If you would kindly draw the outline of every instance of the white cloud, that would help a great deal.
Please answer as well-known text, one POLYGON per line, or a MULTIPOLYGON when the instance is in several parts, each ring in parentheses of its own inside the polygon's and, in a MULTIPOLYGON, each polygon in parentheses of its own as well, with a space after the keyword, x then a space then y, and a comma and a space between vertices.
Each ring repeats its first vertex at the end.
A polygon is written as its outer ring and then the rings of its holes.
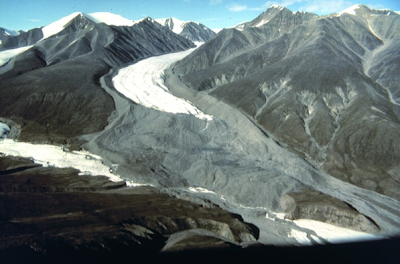
POLYGON ((244 11, 248 9, 247 6, 248 5, 244 5, 234 4, 232 5, 227 9, 232 12, 237 12, 244 11))
POLYGON ((24 19, 25 21, 34 22, 39 22, 42 20, 36 19, 24 19))

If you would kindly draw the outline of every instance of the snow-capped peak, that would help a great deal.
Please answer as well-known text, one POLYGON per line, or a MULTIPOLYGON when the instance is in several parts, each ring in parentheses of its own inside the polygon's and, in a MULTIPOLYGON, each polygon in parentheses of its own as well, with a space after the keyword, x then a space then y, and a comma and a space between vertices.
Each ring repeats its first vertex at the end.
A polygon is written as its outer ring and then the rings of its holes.
POLYGON ((276 4, 273 5, 272 4, 270 8, 275 8, 281 10, 282 10, 285 8, 276 4))
POLYGON ((77 12, 69 15, 42 28, 43 35, 43 39, 45 39, 51 36, 56 34, 62 30, 63 30, 65 25, 70 21, 77 16, 83 14, 79 12, 77 12))
POLYGON ((108 25, 121 26, 130 26, 134 25, 134 21, 125 18, 119 15, 114 14, 106 12, 101 12, 86 14, 79 12, 75 12, 52 23, 42 28, 43 34, 43 40, 62 31, 69 22, 78 16, 83 16, 88 19, 96 23, 104 23, 108 25))
POLYGON ((7 29, 3 28, 4 32, 5 35, 12 36, 18 36, 20 33, 18 31, 12 30, 7 29))
POLYGON ((97 23, 104 23, 108 25, 119 26, 130 26, 134 25, 134 21, 127 19, 123 17, 122 16, 107 12, 95 12, 97 13, 84 14, 84 16, 93 21, 97 23))
POLYGON ((337 16, 341 16, 343 14, 348 13, 346 14, 356 15, 356 10, 362 7, 361 6, 360 4, 359 4, 355 4, 357 5, 354 5, 338 13, 337 16))
POLYGON ((162 25, 167 27, 174 32, 174 33, 179 34, 183 31, 184 27, 185 24, 188 23, 188 22, 180 20, 176 18, 172 17, 173 18, 168 18, 156 19, 156 22, 160 23, 162 25))
POLYGON ((145 17, 145 18, 138 20, 133 21, 133 24, 137 24, 145 21, 149 21, 153 23, 157 22, 152 18, 150 17, 145 17))

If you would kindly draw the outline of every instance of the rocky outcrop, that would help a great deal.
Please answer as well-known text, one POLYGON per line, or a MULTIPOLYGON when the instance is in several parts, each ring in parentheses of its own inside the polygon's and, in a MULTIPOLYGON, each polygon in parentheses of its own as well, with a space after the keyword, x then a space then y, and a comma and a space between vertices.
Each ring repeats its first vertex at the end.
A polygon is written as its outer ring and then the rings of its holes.
POLYGON ((200 42, 204 43, 216 36, 216 33, 201 23, 189 21, 181 21, 175 18, 168 18, 164 19, 156 19, 157 22, 171 30, 176 33, 194 42, 200 42))
POLYGON ((379 227, 370 219, 360 213, 350 205, 336 198, 316 191, 306 190, 299 193, 289 193, 283 196, 281 202, 281 206, 286 213, 285 218, 290 220, 303 219, 309 219, 324 222, 338 226, 352 229, 358 231, 373 233, 379 232, 379 227))
POLYGON ((43 33, 41 29, 39 28, 35 28, 25 32, 26 31, 18 31, 18 34, 9 34, 6 29, 0 28, 0 51, 4 50, 11 49, 33 45, 43 38, 43 33))

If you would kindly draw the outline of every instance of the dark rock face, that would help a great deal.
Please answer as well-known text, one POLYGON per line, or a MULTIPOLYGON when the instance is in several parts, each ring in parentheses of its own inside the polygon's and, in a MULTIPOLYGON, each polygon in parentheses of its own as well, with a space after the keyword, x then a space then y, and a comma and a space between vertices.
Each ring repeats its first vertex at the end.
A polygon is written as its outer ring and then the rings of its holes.
POLYGON ((103 23, 98 24, 89 19, 82 14, 78 14, 64 26, 62 30, 54 35, 41 39, 42 35, 38 33, 41 29, 34 30, 28 34, 10 35, 7 41, 3 41, 0 47, 4 49, 33 45, 30 49, 11 59, 13 66, 2 71, 0 67, 1 116, 15 121, 22 127, 21 139, 33 141, 63 143, 80 135, 91 133, 101 130, 108 122, 108 118, 114 109, 114 104, 111 98, 99 85, 99 78, 106 73, 113 67, 132 62, 155 55, 184 50, 195 46, 192 42, 174 33, 148 18, 130 27, 123 27, 109 26, 103 23))
POLYGON ((202 24, 198 24, 193 22, 188 22, 185 26, 183 30, 180 34, 182 36, 193 41, 200 42, 206 42, 216 36, 216 33, 202 24))
POLYGON ((27 32, 23 31, 18 31, 19 35, 15 36, 13 35, 7 34, 5 29, 1 28, 0 29, 0 51, 4 50, 11 49, 28 46, 36 43, 41 39, 43 38, 43 33, 41 29, 40 28, 36 28, 28 31, 27 32))
POLYGON ((399 141, 400 121, 399 117, 400 105, 398 99, 399 88, 398 61, 400 16, 394 12, 371 10, 361 5, 354 15, 345 13, 339 16, 317 17, 313 14, 293 12, 283 8, 271 8, 254 20, 242 26, 243 30, 225 29, 215 38, 201 47, 176 65, 174 69, 192 89, 207 91, 212 95, 239 108, 290 149, 337 178, 374 191, 399 199, 400 185, 398 178, 398 161, 400 157, 399 141))
MULTIPOLYGON (((114 251, 119 247, 128 247, 135 252, 159 252, 164 246, 167 239, 175 233, 192 230, 207 241, 220 241, 222 237, 228 244, 235 245, 239 243, 255 241, 258 236, 258 230, 253 226, 245 224, 239 217, 217 208, 206 208, 196 204, 159 193, 154 188, 125 188, 125 182, 111 182, 102 176, 78 176, 78 170, 42 167, 26 159, 10 157, 1 157, 0 162, 0 231, 0 254, 17 249, 23 249, 45 255, 66 254, 78 255, 87 250, 93 253, 105 250, 114 251)), ((180 239, 179 249, 190 249, 197 244, 195 240, 184 241, 180 239)), ((198 243, 202 244, 204 240, 199 239, 198 243)))
MULTIPOLYGON (((206 42, 216 36, 216 33, 207 27, 200 23, 192 22, 191 21, 183 23, 180 34, 179 35, 184 37, 192 41, 197 42, 206 42)), ((170 18, 169 18, 162 21, 160 20, 156 20, 162 25, 170 29, 170 30, 174 30, 174 28, 180 25, 175 25, 174 20, 176 19, 170 18)))
POLYGON ((293 12, 286 8, 282 7, 271 7, 262 13, 257 17, 251 21, 242 23, 234 28, 241 30, 247 28, 264 26, 266 24, 278 26, 280 30, 287 30, 291 28, 295 27, 311 19, 318 17, 316 14, 305 12, 293 12))
POLYGON ((380 230, 377 225, 369 219, 355 210, 354 208, 340 200, 319 192, 308 190, 306 190, 300 193, 289 193, 282 197, 281 204, 286 213, 285 218, 293 220, 298 219, 309 219, 324 222, 338 226, 353 229, 353 230, 371 233, 375 233, 380 230))
POLYGON ((115 40, 107 48, 109 61, 114 65, 118 66, 124 63, 131 63, 141 59, 156 55, 166 54, 167 53, 186 50, 186 49, 195 47, 195 45, 189 40, 176 34, 162 26, 150 18, 146 18, 139 23, 130 27, 118 27, 112 26, 112 28, 115 32, 115 40))

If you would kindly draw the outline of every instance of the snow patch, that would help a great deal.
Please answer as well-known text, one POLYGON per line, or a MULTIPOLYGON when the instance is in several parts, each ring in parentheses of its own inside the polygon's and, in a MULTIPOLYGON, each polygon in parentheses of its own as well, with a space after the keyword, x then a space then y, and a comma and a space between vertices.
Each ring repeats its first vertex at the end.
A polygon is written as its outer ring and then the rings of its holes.
POLYGON ((263 18, 263 20, 259 22, 259 23, 254 26, 255 27, 259 27, 268 23, 270 20, 264 20, 263 18))
POLYGON ((388 97, 391 103, 395 105, 400 106, 400 103, 397 102, 392 93, 388 87, 385 87, 385 89, 388 95, 388 97))
POLYGON ((104 165, 100 157, 85 151, 77 151, 69 152, 59 146, 40 144, 34 144, 23 142, 17 142, 10 139, 6 139, 0 143, 0 151, 6 155, 24 157, 33 159, 35 163, 41 164, 44 166, 48 166, 64 168, 68 168, 68 167, 77 169, 81 171, 80 175, 92 175, 90 176, 102 175, 108 177, 111 181, 118 182, 123 180, 119 176, 111 173, 110 171, 110 167, 104 165))
POLYGON ((192 41, 196 46, 197 47, 198 47, 204 44, 205 42, 196 41, 192 41))
POLYGON ((358 3, 357 5, 354 5, 338 13, 337 16, 340 16, 346 13, 352 15, 356 15, 356 10, 360 8, 361 7, 358 3))
POLYGON ((381 114, 386 116, 387 114, 381 110, 375 107, 376 106, 371 106, 371 110, 375 111, 381 114))
POLYGON ((167 27, 174 32, 174 33, 179 34, 183 31, 184 28, 186 23, 189 23, 178 19, 173 17, 174 18, 166 18, 156 19, 155 21, 161 24, 162 25, 167 27))
POLYGON ((21 47, 19 48, 2 51, 0 53, 0 67, 1 67, 8 63, 11 59, 27 50, 31 48, 33 46, 28 46, 24 47, 21 47))
POLYGON ((64 29, 66 24, 79 15, 83 14, 79 12, 76 12, 71 14, 70 15, 65 17, 42 28, 43 36, 42 40, 47 38, 58 33, 64 29))
POLYGON ((135 183, 131 181, 126 181, 126 185, 129 187, 141 187, 145 186, 152 187, 156 188, 155 187, 153 184, 149 184, 135 183))
POLYGON ((289 232, 288 237, 291 238, 295 238, 297 242, 303 245, 312 245, 312 240, 311 242, 306 233, 298 230, 292 229, 290 234, 289 232))
POLYGON ((9 36, 17 36, 21 34, 17 31, 13 30, 4 29, 4 33, 9 36))
POLYGON ((285 8, 276 4, 273 4, 273 6, 272 4, 270 8, 275 8, 281 10, 282 10, 285 8))
POLYGON ((104 23, 108 25, 119 26, 133 26, 135 21, 127 19, 123 17, 122 16, 107 12, 97 12, 95 13, 84 14, 84 16, 97 23, 104 23))
POLYGON ((200 193, 215 194, 216 196, 216 193, 207 189, 200 187, 189 187, 188 190, 195 193, 200 193))
MULTIPOLYGON (((360 241, 371 240, 375 240, 382 239, 385 237, 370 234, 345 228, 339 227, 329 224, 317 221, 305 219, 300 219, 298 220, 294 220, 293 222, 300 227, 312 230, 320 237, 331 243, 340 243, 360 241)), ((302 238, 302 242, 307 242, 302 234, 300 234, 296 233, 292 234, 299 243, 302 238)))

